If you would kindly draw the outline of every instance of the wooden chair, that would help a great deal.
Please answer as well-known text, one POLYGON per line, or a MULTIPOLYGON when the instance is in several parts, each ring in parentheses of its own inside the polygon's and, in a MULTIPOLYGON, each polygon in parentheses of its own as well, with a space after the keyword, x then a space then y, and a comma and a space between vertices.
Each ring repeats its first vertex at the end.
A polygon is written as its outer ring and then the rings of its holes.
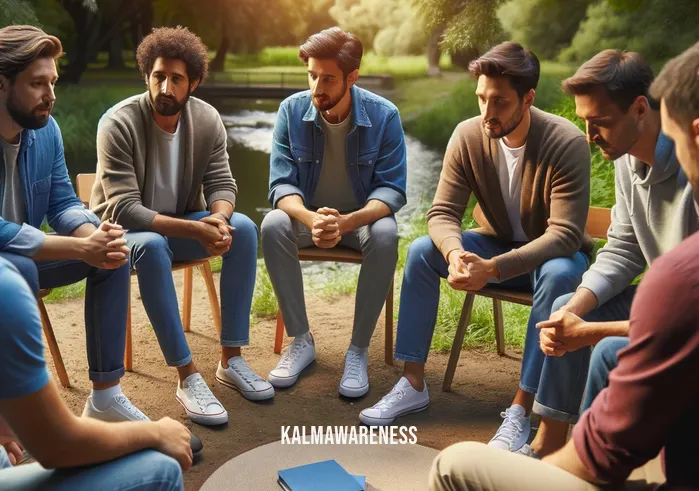
POLYGON ((70 383, 67 372, 53 329, 52 325, 44 304, 43 299, 51 293, 51 289, 41 289, 39 293, 38 305, 39 309, 44 333, 47 340, 47 343, 54 362, 59 380, 62 386, 66 388, 70 388, 70 383))
MULTIPOLYGON (((208 294, 213 320, 219 336, 221 332, 221 311, 209 261, 211 257, 199 260, 181 261, 172 263, 172 271, 184 270, 184 291, 182 320, 184 332, 189 332, 191 324, 192 296, 193 270, 197 268, 204 279, 208 294)), ((124 358, 125 369, 130 372, 133 367, 132 342, 131 301, 131 288, 129 283, 127 319, 126 326, 126 346, 124 358)), ((79 174, 76 180, 76 189, 79 199, 88 206, 91 192, 95 179, 95 173, 79 174)), ((132 275, 137 274, 133 270, 132 275)))
MULTIPOLYGON (((325 249, 313 247, 299 249, 298 257, 300 261, 325 261, 362 264, 362 256, 361 252, 342 246, 338 246, 331 249, 325 249)), ((393 305, 394 285, 392 281, 385 303, 385 362, 389 365, 393 365, 393 305)), ((274 353, 279 354, 281 351, 284 334, 284 323, 280 309, 277 311, 277 318, 276 331, 274 345, 274 353)))
MULTIPOLYGON (((462 344, 471 319, 471 315, 474 302, 476 296, 481 296, 493 299, 493 308, 497 350, 498 354, 502 356, 505 352, 504 331, 504 325, 502 303, 504 301, 523 305, 532 306, 533 300, 533 293, 515 291, 500 287, 489 285, 478 291, 472 292, 467 292, 461 313, 460 319, 454 339, 448 364, 443 383, 443 391, 450 391, 454 375, 461 351, 462 344)), ((590 207, 586 224, 586 231, 594 238, 605 238, 611 222, 611 210, 606 208, 590 207)), ((474 220, 481 226, 488 223, 479 205, 474 208, 474 220)))

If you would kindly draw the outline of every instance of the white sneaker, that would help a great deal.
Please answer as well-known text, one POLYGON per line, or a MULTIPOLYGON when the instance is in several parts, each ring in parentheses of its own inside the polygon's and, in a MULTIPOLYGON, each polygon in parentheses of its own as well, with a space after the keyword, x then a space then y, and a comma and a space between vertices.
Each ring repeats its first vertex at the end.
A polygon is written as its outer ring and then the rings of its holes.
POLYGON ((176 395, 177 400, 183 407, 189 419, 196 423, 204 425, 217 425, 226 423, 228 420, 228 416, 227 412, 221 403, 217 400, 204 380, 199 373, 194 373, 178 384, 176 395))
POLYGON ((541 460, 541 458, 539 454, 532 449, 530 445, 525 443, 521 448, 514 452, 515 453, 529 457, 539 460, 541 460))
POLYGON ((109 405, 106 410, 100 410, 95 407, 93 401, 92 396, 89 396, 86 402, 82 413, 82 417, 87 417, 107 422, 142 421, 150 421, 150 419, 134 405, 131 402, 123 393, 117 393, 111 400, 109 405))
POLYGON ((224 368, 219 361, 215 378, 222 384, 237 390, 248 400, 265 400, 274 397, 274 389, 271 384, 255 373, 241 356, 237 356, 229 359, 227 368, 224 368))
POLYGON ((421 411, 427 408, 429 404, 429 394, 425 383, 423 391, 419 392, 412 387, 410 383, 405 377, 401 378, 391 391, 372 407, 362 410, 359 416, 360 421, 365 424, 371 426, 383 426, 391 424, 396 418, 408 414, 421 411))
POLYGON ((292 386, 297 380, 300 374, 310 363, 314 361, 316 356, 314 344, 308 342, 302 337, 296 337, 287 349, 277 365, 269 374, 267 379, 273 387, 283 388, 292 386))
POLYGON ((495 435, 488 444, 488 446, 498 448, 512 452, 518 451, 527 441, 529 437, 531 428, 530 422, 530 418, 525 416, 526 410, 521 406, 515 404, 500 414, 504 420, 495 435))
POLYGON ((356 398, 363 396, 368 392, 369 386, 367 369, 368 361, 368 350, 364 350, 360 353, 349 349, 346 354, 344 373, 339 386, 339 393, 345 397, 356 398))

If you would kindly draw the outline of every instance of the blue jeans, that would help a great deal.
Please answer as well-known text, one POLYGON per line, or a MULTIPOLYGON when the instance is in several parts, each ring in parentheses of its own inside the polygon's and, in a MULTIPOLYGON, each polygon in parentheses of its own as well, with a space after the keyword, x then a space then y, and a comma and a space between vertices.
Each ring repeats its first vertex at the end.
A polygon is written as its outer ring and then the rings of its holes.
POLYGON ((629 338, 612 336, 601 340, 595 347, 592 352, 590 362, 590 366, 581 413, 588 409, 596 397, 603 389, 607 387, 609 380, 609 374, 618 364, 618 352, 629 345, 629 338))
POLYGON ((47 262, 36 262, 28 257, 0 251, 0 256, 14 265, 28 284, 36 297, 40 288, 55 288, 72 284, 87 278, 85 298, 85 321, 87 354, 90 380, 97 382, 112 382, 120 379, 124 374, 125 329, 128 303, 127 293, 130 276, 128 264, 114 270, 100 269, 78 260, 67 260, 47 262))
POLYGON ((48 470, 35 463, 0 470, 0 487, 5 491, 24 491, 49 489, 55 491, 91 491, 95 490, 126 491, 175 491, 184 489, 182 472, 178 463, 172 458, 153 450, 145 450, 112 461, 83 467, 48 470))
MULTIPOLYGON (((572 352, 567 352, 562 357, 546 356, 541 378, 541 387, 536 396, 533 411, 541 416, 573 424, 578 419, 590 363, 591 347, 587 346, 572 352)), ((603 322, 628 320, 633 299, 636 290, 636 286, 630 286, 618 295, 585 316, 584 320, 591 322, 603 322)), ((551 309, 553 313, 567 303, 573 294, 558 298, 551 309)))
MULTIPOLYGON (((176 292, 171 270, 172 262, 205 258, 210 256, 201 243, 194 239, 167 237, 148 231, 134 231, 125 233, 127 245, 131 250, 131 263, 137 273, 142 301, 156 335, 167 364, 175 367, 187 365, 192 359, 180 317, 176 292)), ((234 213, 229 224, 234 227, 231 246, 228 252, 222 256, 222 267, 220 281, 222 328, 220 344, 229 347, 249 345, 250 312, 256 275, 258 232, 256 225, 245 215, 234 213)), ((189 220, 198 220, 211 214, 207 210, 188 214, 182 218, 189 220)))
MULTIPOLYGON (((425 363, 428 356, 437 316, 440 289, 440 278, 448 277, 448 264, 428 235, 416 240, 410 245, 402 285, 395 358, 402 361, 425 363)), ((552 304, 556 298, 575 289, 588 265, 586 256, 579 252, 568 258, 561 257, 549 260, 527 275, 522 275, 500 283, 505 288, 533 291, 533 305, 528 322, 520 383, 520 388, 531 393, 537 392, 544 356, 539 348, 537 323, 549 318, 552 304)), ((522 245, 522 243, 508 243, 471 231, 466 231, 461 235, 464 249, 486 259, 508 252, 522 245)))

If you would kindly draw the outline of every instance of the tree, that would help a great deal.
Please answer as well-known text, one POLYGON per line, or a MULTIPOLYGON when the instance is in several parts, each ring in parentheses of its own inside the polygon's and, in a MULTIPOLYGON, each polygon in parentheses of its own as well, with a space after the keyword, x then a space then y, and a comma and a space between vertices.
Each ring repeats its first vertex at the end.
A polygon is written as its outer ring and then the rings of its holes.
POLYGON ((569 0, 565 2, 558 0, 510 0, 498 9, 497 14, 504 28, 509 34, 512 40, 519 42, 527 48, 532 50, 540 57, 546 59, 554 59, 563 48, 569 46, 578 29, 581 22, 585 17, 587 8, 591 0, 569 0))
POLYGON ((0 28, 12 25, 24 24, 31 25, 40 25, 34 9, 31 5, 26 2, 19 0, 0 0, 0 28))

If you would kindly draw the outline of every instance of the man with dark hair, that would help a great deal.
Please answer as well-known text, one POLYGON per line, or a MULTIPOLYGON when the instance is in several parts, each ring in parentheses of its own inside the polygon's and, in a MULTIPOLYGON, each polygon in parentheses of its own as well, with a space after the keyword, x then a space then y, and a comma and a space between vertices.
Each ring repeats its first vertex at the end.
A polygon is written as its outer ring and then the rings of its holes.
MULTIPOLYGON (((234 210, 237 188, 229 167, 226 130, 217 111, 211 106, 191 95, 206 75, 208 57, 206 48, 197 36, 185 28, 155 28, 138 47, 137 58, 148 89, 146 93, 128 98, 107 111, 99 123, 97 138, 97 179, 91 195, 91 208, 104 220, 113 220, 129 230, 125 236, 138 277, 142 299, 168 365, 176 367, 179 377, 176 397, 190 419, 198 424, 213 425, 228 422, 227 411, 213 394, 195 366, 183 331, 171 269, 172 262, 222 256, 221 288, 222 330, 220 334, 221 357, 215 374, 218 381, 241 392, 249 400, 273 398, 274 388, 252 371, 241 356, 241 347, 249 344, 249 319, 256 272, 257 228, 250 219, 234 210)), ((106 417, 98 408, 88 404, 85 413, 98 418, 106 417)))
POLYGON ((584 232, 589 202, 590 170, 590 152, 582 132, 565 119, 542 111, 533 106, 539 74, 539 62, 535 55, 516 43, 509 42, 496 46, 468 67, 475 78, 481 115, 460 123, 449 142, 440 179, 432 207, 427 214, 429 235, 416 240, 409 248, 402 288, 395 358, 405 362, 403 376, 390 393, 374 406, 361 411, 360 421, 373 425, 387 425, 401 415, 425 409, 430 401, 423 373, 436 322, 439 299, 440 278, 447 278, 450 286, 456 290, 476 291, 493 282, 505 287, 533 291, 534 301, 528 324, 519 389, 510 408, 501 414, 505 420, 492 440, 491 445, 516 452, 526 442, 529 432, 528 413, 538 386, 544 356, 538 346, 536 323, 549 317, 553 301, 561 295, 574 290, 588 264, 585 254, 593 245, 584 232), (488 228, 461 232, 462 219, 472 193, 476 197, 489 224, 488 228))
MULTIPOLYGON (((457 444, 443 451, 434 462, 430 479, 430 491, 509 491, 632 489, 641 490, 671 489, 686 490, 699 488, 699 473, 696 466, 699 453, 692 443, 699 437, 695 423, 699 410, 699 333, 696 325, 699 312, 697 297, 699 290, 699 234, 695 233, 654 262, 638 289, 630 313, 628 347, 619 352, 617 368, 611 372, 608 387, 602 391, 574 429, 572 440, 560 450, 540 461, 517 455, 505 455, 473 442, 457 444), (655 458, 658 454, 663 458, 662 470, 655 458)), ((699 190, 699 42, 667 64, 650 89, 650 95, 661 102, 662 132, 674 140, 679 161, 693 189, 699 190)))
POLYGON ((10 26, 0 30, 0 257, 12 263, 25 279, 36 297, 40 288, 54 288, 71 284, 87 278, 85 301, 85 324, 89 374, 93 389, 88 401, 93 401, 106 411, 129 414, 138 411, 121 392, 119 382, 124 373, 125 331, 129 274, 128 253, 122 227, 106 221, 100 225, 99 219, 82 204, 75 194, 67 172, 62 139, 58 124, 50 115, 56 100, 54 88, 57 79, 56 60, 63 54, 60 40, 33 26, 10 26), (45 234, 40 228, 45 216, 55 234, 45 234))
POLYGON ((628 344, 629 314, 636 288, 634 280, 657 258, 699 229, 692 188, 675 157, 675 145, 661 130, 661 119, 655 102, 647 96, 653 77, 652 69, 638 53, 606 49, 581 66, 573 76, 563 82, 564 91, 575 97, 576 113, 586 122, 588 139, 599 146, 605 158, 614 160, 616 203, 612 210, 612 220, 607 243, 598 253, 595 262, 585 274, 577 291, 557 299, 553 306, 550 319, 539 324, 541 349, 546 354, 540 387, 533 409, 542 418, 535 440, 522 452, 542 456, 560 448, 566 441, 569 425, 577 422, 587 377, 592 346, 602 342, 609 349, 617 350, 628 344))
POLYGON ((363 259, 357 289, 352 339, 346 355, 344 372, 338 391, 346 397, 359 397, 367 393, 369 386, 367 370, 368 347, 386 296, 392 284, 397 257, 397 227, 394 215, 406 202, 406 150, 401 122, 397 108, 387 100, 355 85, 362 56, 362 45, 357 37, 334 27, 311 36, 301 48, 299 56, 307 66, 310 90, 294 95, 281 103, 274 130, 274 139, 270 163, 270 187, 269 198, 275 209, 266 215, 261 227, 264 258, 278 299, 288 335, 294 338, 275 369, 270 372, 268 379, 275 387, 288 387, 295 383, 301 371, 315 359, 315 348, 305 308, 301 270, 297 256, 299 248, 310 247, 331 248, 339 244, 362 252, 363 259))

